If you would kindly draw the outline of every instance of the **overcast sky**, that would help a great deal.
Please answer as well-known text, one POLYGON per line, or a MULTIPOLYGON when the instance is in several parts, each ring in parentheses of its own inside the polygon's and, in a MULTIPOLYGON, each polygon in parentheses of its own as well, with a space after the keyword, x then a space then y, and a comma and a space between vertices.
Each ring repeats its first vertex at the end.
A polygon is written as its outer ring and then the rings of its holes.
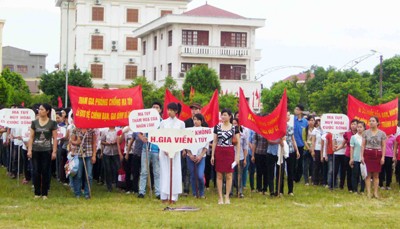
MULTIPOLYGON (((262 50, 262 60, 256 63, 256 73, 280 66, 304 66, 308 68, 312 65, 317 65, 325 67, 332 66, 340 68, 349 62, 362 56, 369 54, 371 49, 380 52, 358 64, 355 68, 361 71, 371 71, 379 62, 379 55, 388 58, 400 53, 400 15, 399 10, 400 2, 395 0, 383 0, 378 2, 370 0, 337 0, 333 1, 313 0, 249 0, 245 1, 233 0, 208 0, 208 4, 251 18, 262 18, 266 19, 265 27, 257 30, 256 47, 262 50)), ((47 69, 50 71, 54 70, 54 65, 59 62, 60 11, 55 5, 55 0, 0 0, 0 19, 6 20, 3 36, 3 45, 8 45, 41 53, 47 53, 47 69)), ((264 85, 268 87, 274 82, 278 81, 288 76, 302 71, 304 69, 292 67, 267 73, 261 80, 264 85)), ((206 0, 193 0, 188 6, 189 10, 204 4, 206 0)))

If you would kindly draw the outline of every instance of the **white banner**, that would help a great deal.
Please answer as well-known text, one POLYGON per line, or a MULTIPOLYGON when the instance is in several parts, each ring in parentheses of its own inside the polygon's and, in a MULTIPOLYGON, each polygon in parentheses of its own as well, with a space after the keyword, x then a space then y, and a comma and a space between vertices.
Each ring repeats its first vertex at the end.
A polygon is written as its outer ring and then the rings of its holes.
POLYGON ((341 114, 337 114, 330 113, 326 114, 323 114, 321 118, 321 129, 324 131, 334 134, 346 132, 349 128, 349 119, 347 115, 341 114))
POLYGON ((189 145, 187 149, 191 151, 193 155, 194 154, 197 154, 197 151, 202 148, 207 147, 208 149, 208 143, 213 140, 214 135, 213 130, 213 128, 201 127, 194 127, 190 128, 186 128, 186 130, 188 130, 192 131, 195 136, 194 135, 193 143, 189 145))
POLYGON ((29 109, 21 108, 23 109, 2 109, 2 114, 3 118, 0 119, 0 125, 6 126, 11 128, 15 128, 30 127, 32 122, 35 118, 35 114, 33 110, 29 109))
POLYGON ((135 132, 147 133, 152 130, 158 129, 160 125, 161 119, 160 115, 156 109, 150 108, 152 109, 148 109, 136 110, 132 111, 129 116, 129 126, 132 131, 135 132))
POLYGON ((149 132, 148 137, 148 141, 152 143, 157 145, 160 149, 168 153, 169 157, 173 158, 176 152, 189 148, 192 143, 193 145, 195 136, 192 131, 184 129, 156 129, 158 130, 153 130, 149 132))

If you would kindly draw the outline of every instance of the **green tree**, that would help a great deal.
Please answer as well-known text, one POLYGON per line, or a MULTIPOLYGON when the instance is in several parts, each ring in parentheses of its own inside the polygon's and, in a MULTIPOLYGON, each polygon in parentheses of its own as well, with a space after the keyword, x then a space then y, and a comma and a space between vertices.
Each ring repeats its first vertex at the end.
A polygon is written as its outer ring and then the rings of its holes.
POLYGON ((194 65, 186 74, 186 76, 182 87, 183 87, 186 102, 189 101, 190 90, 192 86, 196 93, 211 95, 217 88, 219 92, 221 89, 220 81, 218 75, 214 69, 209 68, 205 65, 194 65))
POLYGON ((1 73, 1 74, 4 78, 8 84, 9 84, 16 90, 25 92, 29 94, 30 92, 29 88, 24 79, 21 75, 15 72, 12 72, 8 69, 10 68, 5 68, 1 73))
MULTIPOLYGON (((65 101, 65 71, 63 70, 61 71, 54 71, 50 73, 44 73, 40 78, 39 88, 47 95, 52 95, 52 105, 57 104, 57 99, 60 95, 63 101, 65 101)), ((82 72, 75 64, 74 68, 69 70, 68 75, 68 85, 93 88, 92 76, 90 72, 82 72)), ((70 100, 68 100, 68 107, 70 104, 70 100)))
POLYGON ((234 95, 235 94, 229 93, 231 94, 226 94, 219 97, 219 106, 220 110, 225 109, 223 108, 227 108, 229 109, 234 113, 238 111, 238 108, 239 98, 234 95))
POLYGON ((159 96, 160 93, 157 89, 154 83, 147 81, 146 77, 141 76, 134 79, 130 87, 141 86, 142 88, 142 93, 143 101, 145 108, 150 108, 153 102, 157 102, 155 101, 162 103, 162 101, 160 101, 159 96), (158 91, 157 93, 154 92, 158 91))
POLYGON ((379 89, 380 84, 379 81, 380 77, 380 63, 375 67, 371 79, 372 83, 371 84, 373 92, 371 96, 375 99, 374 104, 383 103, 387 102, 394 99, 400 95, 400 54, 393 57, 385 60, 384 60, 382 64, 382 72, 383 70, 382 79, 382 99, 379 94, 380 88, 379 89))
POLYGON ((293 111, 296 105, 300 103, 300 100, 301 96, 299 87, 296 81, 279 81, 281 82, 274 83, 271 87, 270 89, 263 89, 261 97, 261 101, 263 105, 263 112, 269 113, 273 111, 279 103, 282 97, 285 88, 287 91, 288 105, 288 109, 289 111, 293 111))
POLYGON ((0 105, 6 107, 10 106, 12 103, 13 91, 13 87, 7 83, 5 79, 0 74, 0 105))

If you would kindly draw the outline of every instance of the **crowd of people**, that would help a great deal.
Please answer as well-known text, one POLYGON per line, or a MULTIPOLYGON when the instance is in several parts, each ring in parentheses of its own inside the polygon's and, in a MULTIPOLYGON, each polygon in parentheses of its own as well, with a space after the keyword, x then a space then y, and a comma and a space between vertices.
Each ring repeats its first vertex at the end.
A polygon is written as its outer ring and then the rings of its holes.
MULTIPOLYGON (((40 104, 32 108, 37 116, 28 129, 0 127, 0 164, 7 169, 8 176, 13 179, 21 175, 23 184, 32 184, 34 188, 34 198, 48 199, 50 184, 53 176, 59 182, 71 188, 71 193, 76 197, 92 198, 91 188, 93 180, 102 185, 106 191, 111 192, 117 188, 123 190, 128 194, 134 193, 139 198, 144 198, 148 191, 162 201, 176 202, 180 196, 191 196, 199 198, 206 198, 206 192, 210 187, 212 181, 218 192, 218 204, 230 204, 230 198, 234 195, 244 199, 244 191, 249 180, 250 191, 273 197, 284 195, 285 177, 287 185, 287 194, 294 197, 294 185, 321 185, 331 190, 338 188, 344 190, 346 182, 348 192, 363 194, 365 189, 368 197, 379 198, 378 188, 390 190, 393 171, 396 175, 396 181, 400 182, 400 159, 399 150, 400 136, 392 134, 388 135, 379 129, 379 119, 371 116, 368 130, 365 123, 358 120, 352 120, 348 132, 333 134, 321 130, 320 118, 312 115, 304 116, 304 107, 299 104, 294 111, 294 122, 290 124, 290 113, 287 114, 288 123, 285 136, 279 139, 267 139, 252 130, 240 125, 239 114, 234 114, 228 109, 221 110, 221 122, 213 128, 213 141, 207 143, 196 152, 184 150, 175 154, 172 168, 167 153, 160 150, 157 145, 149 142, 147 133, 132 132, 128 127, 113 127, 97 129, 87 129, 77 128, 73 122, 73 115, 69 115, 70 109, 56 109, 56 120, 51 119, 52 107, 47 104, 40 104), (79 161, 76 174, 68 174, 65 169, 72 157, 77 157, 79 161), (173 184, 172 193, 169 185, 173 184), (66 133, 60 137, 59 132, 66 133), (169 176, 173 169, 173 177, 169 176)), ((201 112, 201 105, 196 103, 191 104, 192 117, 184 121, 179 120, 181 107, 179 103, 171 103, 165 108, 168 112, 168 119, 161 120, 160 129, 181 129, 193 127, 208 127, 201 112)), ((163 106, 155 101, 151 107, 162 114, 163 106)))

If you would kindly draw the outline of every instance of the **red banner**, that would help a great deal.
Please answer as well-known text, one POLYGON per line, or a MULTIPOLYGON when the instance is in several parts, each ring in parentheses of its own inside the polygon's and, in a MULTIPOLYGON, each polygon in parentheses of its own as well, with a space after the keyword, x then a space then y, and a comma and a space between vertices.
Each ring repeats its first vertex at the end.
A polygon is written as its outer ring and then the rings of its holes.
POLYGON ((201 109, 201 112, 204 116, 205 120, 207 123, 209 127, 213 127, 217 125, 219 122, 219 109, 218 94, 218 90, 216 89, 209 103, 201 109))
POLYGON ((79 128, 98 128, 116 126, 129 126, 128 118, 131 111, 144 108, 142 96, 142 88, 139 86, 128 89, 108 90, 110 89, 99 89, 68 86, 69 96, 70 98, 74 116, 74 123, 79 128))
POLYGON ((286 135, 287 121, 287 98, 286 89, 284 92, 281 100, 277 107, 267 116, 257 116, 252 112, 244 95, 242 88, 240 88, 239 109, 239 118, 240 124, 253 130, 257 133, 261 135, 265 138, 269 140, 273 140, 278 139, 286 135))
MULTIPOLYGON (((219 111, 218 94, 218 90, 215 90, 213 95, 208 105, 204 106, 201 110, 201 112, 205 118, 206 121, 210 128, 218 124, 219 120, 219 111)), ((180 100, 175 97, 167 88, 166 90, 164 104, 163 115, 163 119, 169 118, 168 117, 167 108, 168 104, 172 102, 179 103, 183 106, 182 107, 181 113, 179 117, 180 120, 184 121, 187 119, 191 118, 191 108, 180 100)))
POLYGON ((369 128, 369 120, 371 116, 376 116, 379 120, 379 128, 387 134, 392 134, 396 133, 397 126, 398 120, 398 98, 395 99, 387 103, 379 105, 373 106, 364 103, 358 100, 354 97, 349 94, 348 97, 348 114, 349 120, 356 119, 366 122, 367 128, 369 128))

